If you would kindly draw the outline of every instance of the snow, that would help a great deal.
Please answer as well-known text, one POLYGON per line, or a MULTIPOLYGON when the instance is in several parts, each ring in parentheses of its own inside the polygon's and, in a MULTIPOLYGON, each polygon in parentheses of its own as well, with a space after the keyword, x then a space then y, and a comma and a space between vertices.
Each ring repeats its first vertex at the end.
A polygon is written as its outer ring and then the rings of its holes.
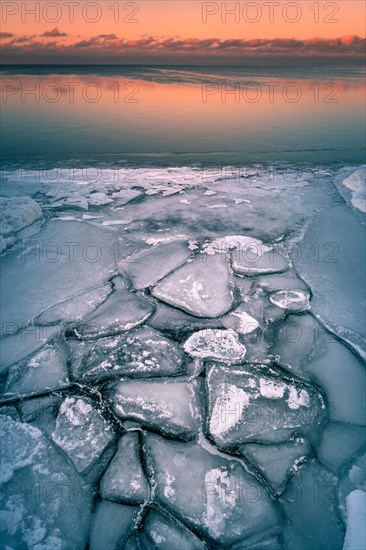
POLYGON ((304 292, 300 290, 283 290, 274 293, 270 295, 269 300, 275 305, 280 308, 293 312, 300 312, 305 311, 310 309, 310 296, 304 292))
POLYGON ((194 333, 187 339, 183 346, 184 350, 193 357, 203 359, 216 359, 225 362, 239 362, 244 359, 246 352, 245 346, 240 342, 237 334, 232 330, 206 329, 194 333))

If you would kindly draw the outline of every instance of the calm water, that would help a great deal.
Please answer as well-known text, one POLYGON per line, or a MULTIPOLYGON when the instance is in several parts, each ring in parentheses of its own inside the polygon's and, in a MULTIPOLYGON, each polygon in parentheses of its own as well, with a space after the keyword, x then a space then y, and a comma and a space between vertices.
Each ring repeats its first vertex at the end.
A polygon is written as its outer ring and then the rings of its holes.
POLYGON ((72 159, 98 159, 115 162, 121 161, 182 164, 207 161, 218 162, 247 162, 259 160, 363 162, 365 151, 364 114, 364 70, 358 67, 339 68, 217 67, 155 67, 3 66, 1 72, 2 106, 1 135, 1 151, 3 162, 8 163, 37 159, 65 161, 72 159))

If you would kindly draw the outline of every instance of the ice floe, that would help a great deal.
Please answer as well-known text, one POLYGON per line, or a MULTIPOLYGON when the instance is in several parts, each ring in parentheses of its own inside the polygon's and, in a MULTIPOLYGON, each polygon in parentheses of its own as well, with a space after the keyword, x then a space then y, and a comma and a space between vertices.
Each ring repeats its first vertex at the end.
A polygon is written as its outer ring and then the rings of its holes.
POLYGON ((186 243, 180 242, 169 243, 157 245, 132 256, 120 263, 119 268, 122 273, 126 273, 131 278, 134 288, 141 289, 152 286, 172 271, 186 262, 191 257, 191 252, 186 243))
POLYGON ((246 352, 245 346, 241 343, 237 334, 234 330, 230 329, 226 330, 214 329, 206 329, 194 333, 186 340, 183 347, 186 352, 194 358, 207 359, 214 359, 225 362, 233 363, 240 362, 244 359, 246 352))
POLYGON ((77 471, 81 473, 85 472, 99 457, 112 440, 115 435, 111 426, 101 414, 90 399, 85 397, 75 396, 66 398, 61 405, 52 437, 53 441, 65 452, 73 463, 77 471))
POLYGON ((260 547, 268 539, 276 539, 280 532, 278 511, 265 490, 255 478, 246 472, 242 465, 219 456, 211 454, 195 443, 189 444, 168 441, 158 436, 149 435, 145 437, 144 447, 147 454, 148 466, 155 484, 155 496, 158 502, 188 526, 192 526, 211 539, 227 548, 239 542, 243 545, 250 541, 251 545, 260 547))
POLYGON ((0 254, 17 241, 17 233, 24 228, 32 224, 36 221, 42 218, 42 211, 38 203, 29 197, 20 197, 10 198, 0 197, 0 208, 2 220, 0 226, 0 254))
POLYGON ((92 500, 92 493, 69 462, 47 439, 40 430, 25 423, 17 422, 7 416, 0 415, 1 449, 1 491, 2 497, 1 514, 1 543, 4 548, 25 548, 34 550, 72 548, 76 550, 83 550, 87 544, 92 500))
POLYGON ((78 324, 74 326, 70 332, 74 334, 77 338, 88 339, 92 339, 115 335, 119 333, 129 331, 143 324, 151 315, 153 311, 153 305, 144 297, 136 294, 132 294, 122 289, 114 292, 92 313, 87 316, 78 324))
POLYGON ((309 302, 310 296, 304 292, 300 290, 281 290, 270 295, 269 300, 276 306, 282 309, 293 312, 300 312, 305 311, 310 309, 310 304, 309 302))
POLYGON ((180 346, 157 331, 151 328, 144 327, 140 329, 114 337, 101 339, 90 347, 83 358, 81 366, 74 369, 74 374, 77 378, 81 377, 85 379, 95 379, 99 380, 105 377, 112 377, 118 375, 130 376, 135 378, 163 376, 176 376, 184 373, 184 355, 180 346))
POLYGON ((152 293, 153 296, 169 304, 184 310, 189 313, 198 317, 207 317, 211 318, 218 317, 228 312, 232 306, 233 299, 231 278, 228 267, 222 260, 219 255, 200 255, 191 262, 178 269, 173 274, 169 275, 154 287, 152 293))
POLYGON ((25 396, 60 389, 70 384, 67 367, 67 353, 65 347, 60 343, 56 341, 47 344, 29 358, 11 366, 8 373, 2 397, 18 396, 16 397, 25 396))
POLYGON ((134 506, 127 506, 104 500, 97 504, 97 506, 92 518, 92 525, 89 546, 90 550, 119 550, 128 537, 134 526, 134 520, 137 515, 139 508, 134 506))
POLYGON ((110 284, 105 285, 92 289, 63 302, 54 305, 44 311, 34 319, 36 323, 42 325, 48 325, 60 322, 70 322, 80 320, 96 309, 109 295, 112 291, 112 288, 110 284))
POLYGON ((306 433, 313 430, 317 431, 325 418, 325 404, 322 396, 314 387, 305 385, 294 379, 286 379, 267 365, 249 365, 241 367, 228 368, 218 364, 210 367, 207 377, 208 411, 208 432, 213 441, 221 448, 239 448, 244 442, 255 442, 270 443, 287 441, 296 433, 306 433))
POLYGON ((354 207, 362 212, 366 212, 366 169, 361 169, 354 172, 349 176, 343 180, 343 184, 346 188, 350 190, 352 194, 351 202, 354 207))
POLYGON ((132 431, 123 435, 119 441, 117 451, 108 466, 101 480, 100 487, 100 493, 102 498, 108 500, 128 504, 138 504, 147 501, 149 497, 149 486, 142 467, 140 457, 138 435, 138 431, 132 431))
POLYGON ((124 421, 130 420, 136 422, 142 426, 156 430, 165 435, 183 438, 192 438, 196 435, 199 423, 200 403, 200 387, 198 382, 194 381, 189 382, 177 380, 169 381, 130 381, 121 381, 110 389, 109 396, 115 414, 124 421))

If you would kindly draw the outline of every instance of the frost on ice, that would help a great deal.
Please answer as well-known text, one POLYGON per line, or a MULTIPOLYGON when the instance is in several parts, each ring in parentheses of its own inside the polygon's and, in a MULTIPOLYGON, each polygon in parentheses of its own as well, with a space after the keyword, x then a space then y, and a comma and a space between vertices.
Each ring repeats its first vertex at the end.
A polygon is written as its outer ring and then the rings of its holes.
POLYGON ((53 440, 69 457, 78 472, 82 473, 86 471, 99 457, 112 440, 114 436, 112 428, 96 408, 90 398, 76 397, 65 398, 61 406, 56 423, 56 427, 52 435, 53 440))
POLYGON ((159 332, 151 328, 144 327, 133 332, 101 340, 92 346, 83 359, 81 377, 91 379, 100 379, 104 377, 112 377, 118 375, 127 375, 135 378, 159 376, 175 376, 184 373, 184 355, 180 346, 175 342, 165 337, 159 332))
POLYGON ((220 360, 226 362, 239 362, 243 360, 245 356, 246 350, 245 346, 240 342, 237 334, 232 330, 206 329, 192 334, 186 341, 183 346, 185 351, 190 355, 195 358, 220 360))
POLYGON ((282 309, 293 312, 298 312, 305 311, 310 309, 309 295, 302 291, 298 290, 283 290, 274 293, 270 295, 269 299, 273 304, 282 309))
POLYGON ((266 542, 271 541, 275 548, 279 528, 277 510, 267 494, 255 478, 248 474, 240 464, 217 455, 211 454, 195 443, 189 444, 169 441, 157 436, 147 435, 144 444, 147 454, 148 466, 151 470, 156 482, 155 495, 158 502, 185 524, 197 528, 215 541, 228 548, 239 540, 242 545, 249 539, 251 543, 265 546, 266 542), (167 480, 173 480, 174 493, 166 492, 167 480), (251 497, 252 490, 257 496, 255 503, 251 497))
POLYGON ((191 262, 178 269, 155 286, 152 292, 153 296, 173 306, 180 308, 193 315, 199 317, 218 317, 228 312, 232 305, 233 299, 231 281, 229 270, 225 262, 223 262, 219 255, 200 255, 191 262))
POLYGON ((137 381, 130 380, 119 382, 109 392, 111 404, 116 415, 123 419, 137 422, 143 426, 159 431, 166 435, 174 435, 180 438, 193 438, 197 432, 199 423, 200 403, 200 384, 196 381, 188 382, 183 380, 171 381, 137 381))
POLYGON ((290 439, 292 435, 299 432, 305 435, 313 430, 317 431, 325 419, 325 404, 322 396, 313 386, 306 386, 298 381, 283 378, 274 370, 265 365, 251 365, 233 368, 225 368, 219 365, 215 365, 210 368, 207 378, 208 411, 208 431, 214 442, 221 448, 240 448, 243 443, 252 441, 266 443, 284 442, 290 439))

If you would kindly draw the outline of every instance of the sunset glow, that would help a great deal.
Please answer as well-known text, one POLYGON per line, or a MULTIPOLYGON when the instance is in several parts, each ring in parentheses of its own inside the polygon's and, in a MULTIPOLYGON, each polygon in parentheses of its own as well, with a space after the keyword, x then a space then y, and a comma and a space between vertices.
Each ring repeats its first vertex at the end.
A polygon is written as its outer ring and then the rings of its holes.
POLYGON ((351 59, 355 62, 361 62, 365 51, 364 28, 365 4, 356 0, 345 2, 291 2, 283 0, 276 2, 231 2, 167 1, 113 2, 108 0, 97 3, 84 0, 77 2, 3 2, 1 8, 2 30, 1 34, 3 63, 150 63, 226 63, 230 57, 230 62, 259 62, 296 59, 333 60, 351 59))

